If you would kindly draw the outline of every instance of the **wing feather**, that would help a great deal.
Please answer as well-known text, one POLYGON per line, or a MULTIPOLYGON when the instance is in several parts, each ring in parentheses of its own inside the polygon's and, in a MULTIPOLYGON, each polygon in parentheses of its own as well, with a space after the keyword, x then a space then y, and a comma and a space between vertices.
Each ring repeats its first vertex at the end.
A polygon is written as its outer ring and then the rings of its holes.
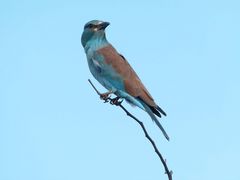
POLYGON ((127 93, 134 97, 140 97, 144 102, 150 106, 155 107, 157 106, 152 97, 146 88, 143 84, 140 79, 136 73, 124 57, 115 50, 115 48, 110 45, 109 45, 98 50, 98 54, 99 52, 104 58, 107 64, 111 65, 116 71, 118 73, 123 77, 124 81, 125 89, 127 93))

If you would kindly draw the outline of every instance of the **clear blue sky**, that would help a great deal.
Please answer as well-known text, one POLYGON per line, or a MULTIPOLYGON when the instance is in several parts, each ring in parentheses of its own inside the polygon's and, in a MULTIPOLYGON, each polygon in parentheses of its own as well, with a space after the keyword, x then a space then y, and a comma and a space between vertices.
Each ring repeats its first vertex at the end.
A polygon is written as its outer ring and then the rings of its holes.
POLYGON ((174 173, 174 180, 240 180, 239 168, 240 156, 240 108, 240 22, 239 0, 204 0, 194 1, 190 0, 120 1, 46 1, 10 1, 0 1, 0 180, 7 180, 112 180, 143 180, 166 179, 162 165, 138 125, 118 108, 102 103, 86 80, 91 78, 100 91, 105 91, 93 78, 89 72, 84 52, 80 42, 80 37, 85 23, 91 19, 107 20, 112 23, 107 29, 107 38, 128 60, 137 72, 159 105, 167 112, 168 116, 162 119, 162 123, 171 138, 170 142, 166 141, 156 126, 144 111, 125 105, 129 110, 143 121, 174 173))

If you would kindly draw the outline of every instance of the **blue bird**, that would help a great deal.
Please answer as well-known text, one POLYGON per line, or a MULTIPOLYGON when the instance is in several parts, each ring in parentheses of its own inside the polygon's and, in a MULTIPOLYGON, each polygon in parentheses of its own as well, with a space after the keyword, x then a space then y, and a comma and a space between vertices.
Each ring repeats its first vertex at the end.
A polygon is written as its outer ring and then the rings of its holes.
POLYGON ((148 113, 153 121, 154 121, 161 130, 168 141, 169 137, 164 129, 158 120, 155 115, 159 117, 162 115, 166 116, 166 114, 154 101, 152 97, 141 81, 136 73, 124 57, 116 51, 116 49, 110 44, 106 38, 105 29, 110 23, 98 20, 93 20, 85 24, 81 39, 82 46, 83 46, 85 51, 88 63, 89 68, 92 74, 108 91, 108 92, 101 95, 102 98, 106 98, 112 93, 116 95, 117 99, 122 98, 126 100, 129 103, 142 109, 148 113))

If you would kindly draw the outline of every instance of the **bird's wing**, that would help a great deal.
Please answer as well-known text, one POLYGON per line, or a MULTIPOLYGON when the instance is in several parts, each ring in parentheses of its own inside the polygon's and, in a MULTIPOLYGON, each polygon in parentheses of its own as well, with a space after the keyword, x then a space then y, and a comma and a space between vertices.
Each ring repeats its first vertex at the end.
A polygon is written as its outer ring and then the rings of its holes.
POLYGON ((102 55, 104 58, 105 62, 113 67, 119 75, 120 74, 122 78, 123 76, 125 89, 127 93, 134 97, 139 98, 143 101, 150 106, 155 107, 157 106, 152 97, 148 91, 145 87, 136 73, 132 68, 125 58, 121 55, 110 45, 107 46, 102 48, 98 50, 98 53, 102 55))

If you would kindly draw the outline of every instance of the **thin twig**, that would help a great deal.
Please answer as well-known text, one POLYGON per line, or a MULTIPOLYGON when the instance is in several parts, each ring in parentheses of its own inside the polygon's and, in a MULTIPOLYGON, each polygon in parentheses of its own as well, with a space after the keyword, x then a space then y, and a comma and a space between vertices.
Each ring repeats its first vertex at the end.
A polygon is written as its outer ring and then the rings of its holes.
MULTIPOLYGON (((149 141, 152 145, 156 153, 160 159, 163 165, 165 170, 165 174, 167 174, 168 178, 168 180, 172 180, 172 176, 173 172, 170 170, 168 168, 166 161, 163 157, 152 138, 150 137, 143 123, 134 116, 120 103, 115 103, 117 104, 111 103, 113 99, 114 98, 107 97, 107 98, 106 100, 105 98, 105 103, 107 99, 108 100, 109 100, 110 104, 113 105, 119 106, 127 115, 128 116, 129 116, 137 122, 141 127, 144 132, 145 136, 149 141)), ((89 82, 99 96, 102 94, 96 89, 96 88, 93 84, 89 78, 88 80, 89 82)))

